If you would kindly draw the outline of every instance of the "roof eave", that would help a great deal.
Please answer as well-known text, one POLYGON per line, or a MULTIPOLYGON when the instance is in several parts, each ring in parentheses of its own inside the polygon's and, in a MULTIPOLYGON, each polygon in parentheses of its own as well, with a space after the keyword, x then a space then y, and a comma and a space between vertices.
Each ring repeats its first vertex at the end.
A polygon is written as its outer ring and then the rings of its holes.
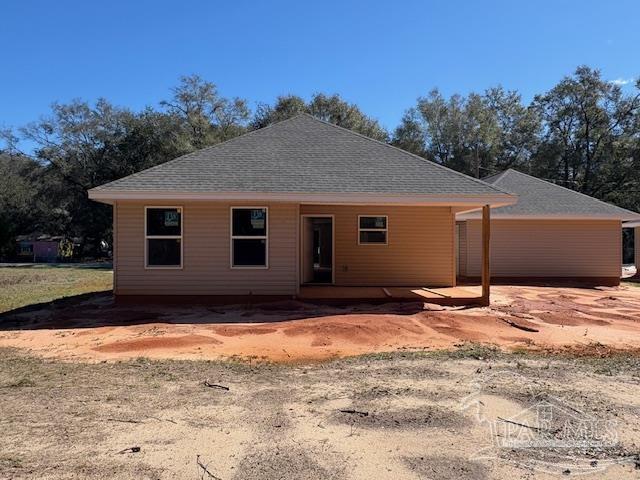
MULTIPOLYGON (((627 222, 629 220, 640 220, 640 215, 612 214, 501 214, 495 211, 491 216, 492 219, 511 220, 603 220, 627 222)), ((474 220, 482 218, 477 212, 471 213, 462 213, 457 216, 457 220, 474 220)), ((640 221, 633 223, 640 225, 640 221)), ((626 223, 622 226, 627 227, 626 223)))
POLYGON ((517 196, 505 194, 468 195, 464 194, 434 195, 404 194, 348 193, 320 193, 298 192, 232 192, 154 191, 127 191, 96 189, 90 189, 88 193, 89 198, 99 202, 111 204, 115 201, 155 201, 159 200, 188 201, 246 201, 298 202, 302 203, 335 204, 373 204, 418 205, 451 206, 474 206, 489 205, 496 207, 512 205, 517 202, 517 196))

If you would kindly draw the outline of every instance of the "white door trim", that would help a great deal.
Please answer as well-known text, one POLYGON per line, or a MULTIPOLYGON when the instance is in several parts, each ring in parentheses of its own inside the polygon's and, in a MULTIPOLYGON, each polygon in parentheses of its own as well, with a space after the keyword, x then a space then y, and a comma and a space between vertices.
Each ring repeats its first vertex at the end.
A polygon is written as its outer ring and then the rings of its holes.
POLYGON ((298 284, 303 285, 304 284, 302 276, 304 258, 302 258, 304 251, 304 225, 303 223, 305 218, 331 218, 332 232, 332 279, 331 283, 326 285, 334 285, 335 283, 335 231, 335 214, 300 214, 300 226, 299 230, 300 234, 299 245, 300 259, 298 273, 298 284))

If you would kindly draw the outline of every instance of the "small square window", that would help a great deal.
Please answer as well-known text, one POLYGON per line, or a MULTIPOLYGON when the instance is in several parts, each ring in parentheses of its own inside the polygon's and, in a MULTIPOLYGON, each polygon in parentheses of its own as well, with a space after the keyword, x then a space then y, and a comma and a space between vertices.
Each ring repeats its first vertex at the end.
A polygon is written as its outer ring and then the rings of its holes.
POLYGON ((378 244, 387 245, 387 216, 359 216, 358 221, 358 240, 359 244, 378 244))

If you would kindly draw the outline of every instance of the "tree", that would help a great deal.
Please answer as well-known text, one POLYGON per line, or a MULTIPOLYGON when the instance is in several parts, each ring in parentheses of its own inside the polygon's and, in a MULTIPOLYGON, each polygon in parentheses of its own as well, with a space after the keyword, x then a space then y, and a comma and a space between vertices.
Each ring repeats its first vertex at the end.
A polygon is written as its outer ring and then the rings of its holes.
MULTIPOLYGON (((535 158, 536 172, 550 178, 557 178, 563 185, 600 198, 608 198, 612 193, 628 186, 630 180, 638 181, 637 155, 638 143, 638 117, 640 106, 640 92, 625 96, 620 87, 603 79, 600 71, 583 66, 577 69, 573 75, 564 78, 546 94, 535 96, 534 104, 544 124, 544 146, 535 158)), ((635 88, 640 91, 640 79, 635 88)))
POLYGON ((256 129, 263 128, 269 125, 295 116, 302 113, 308 113, 308 108, 305 102, 301 97, 294 95, 286 95, 284 96, 279 96, 273 106, 266 104, 259 104, 250 125, 252 129, 256 129))
POLYGON ((238 98, 230 99, 220 96, 214 83, 206 81, 197 75, 181 76, 180 84, 172 89, 173 95, 171 99, 162 101, 161 106, 165 107, 169 114, 174 115, 182 121, 182 134, 187 148, 193 150, 203 148, 229 139, 246 131, 246 124, 250 116, 245 100, 238 98))
POLYGON ((181 122, 174 116, 147 109, 138 114, 112 105, 102 98, 93 105, 77 99, 68 104, 54 104, 50 115, 21 129, 23 137, 37 145, 33 159, 42 167, 37 191, 42 199, 54 199, 41 220, 41 226, 47 233, 83 238, 88 254, 94 253, 101 240, 111 241, 112 216, 111 207, 88 200, 87 190, 94 187, 161 163, 191 151, 191 145, 185 146, 180 134, 181 122))
POLYGON ((487 90, 484 95, 484 101, 495 116, 498 132, 497 147, 495 151, 495 172, 511 168, 515 168, 526 171, 530 170, 530 159, 537 151, 540 145, 541 127, 541 120, 535 108, 523 105, 520 94, 515 91, 506 91, 501 87, 495 87, 487 90))
POLYGON ((27 157, 6 152, 0 152, 0 255, 12 254, 14 247, 14 239, 16 235, 23 233, 30 233, 36 231, 42 225, 43 209, 38 200, 38 178, 41 172, 40 165, 27 157))
POLYGON ((273 123, 281 121, 302 113, 307 113, 327 122, 346 128, 381 141, 387 141, 389 136, 385 129, 375 120, 367 116, 354 104, 350 104, 336 94, 330 96, 318 93, 312 96, 311 100, 307 103, 300 97, 293 95, 279 96, 273 106, 263 104, 259 106, 251 124, 252 129, 262 128, 273 123))
POLYGON ((466 98, 455 94, 446 100, 438 90, 434 89, 425 97, 419 98, 416 107, 409 109, 404 116, 400 125, 395 131, 392 143, 450 168, 479 177, 495 170, 495 161, 501 133, 496 112, 491 108, 486 97, 472 93, 466 98))
POLYGON ((91 244, 96 245, 98 241, 110 236, 111 226, 111 216, 110 207, 90 201, 87 195, 88 189, 117 178, 122 169, 111 154, 115 144, 126 135, 127 125, 134 115, 127 110, 116 108, 104 99, 99 99, 94 106, 79 100, 66 104, 53 104, 51 115, 28 125, 21 130, 24 138, 36 144, 35 159, 43 168, 43 176, 40 192, 47 198, 56 199, 49 212, 54 218, 50 223, 49 233, 89 239, 91 244))

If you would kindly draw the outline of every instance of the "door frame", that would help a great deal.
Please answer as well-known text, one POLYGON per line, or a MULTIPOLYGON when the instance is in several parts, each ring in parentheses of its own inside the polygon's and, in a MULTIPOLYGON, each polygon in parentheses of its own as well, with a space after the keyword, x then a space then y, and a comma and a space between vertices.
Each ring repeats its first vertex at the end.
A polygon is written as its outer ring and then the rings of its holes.
POLYGON ((300 234, 299 243, 300 259, 298 275, 298 285, 309 285, 308 283, 304 283, 302 278, 305 258, 304 257, 304 244, 305 226, 304 224, 305 218, 331 218, 332 233, 331 237, 332 245, 332 274, 331 283, 317 284, 311 284, 320 286, 325 285, 335 285, 335 229, 335 214, 300 214, 300 226, 299 230, 300 234))

